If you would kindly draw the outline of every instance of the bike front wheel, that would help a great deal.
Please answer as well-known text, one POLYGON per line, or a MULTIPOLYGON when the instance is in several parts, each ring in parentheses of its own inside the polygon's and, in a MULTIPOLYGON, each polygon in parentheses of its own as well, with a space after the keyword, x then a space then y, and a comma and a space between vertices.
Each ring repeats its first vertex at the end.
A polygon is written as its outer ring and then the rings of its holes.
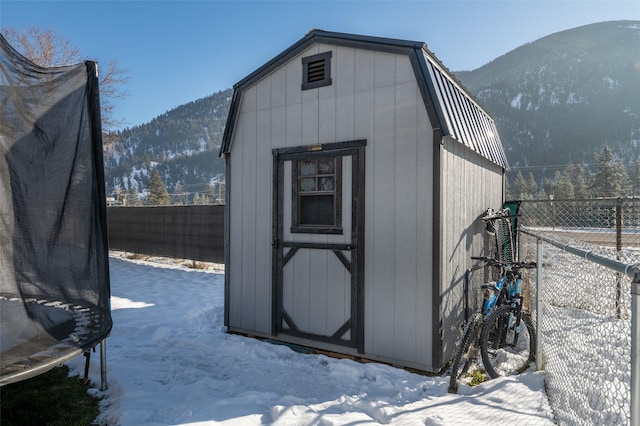
POLYGON ((481 313, 475 313, 466 325, 452 364, 450 382, 448 390, 451 393, 457 393, 458 380, 465 375, 466 375, 472 363, 478 359, 478 353, 479 349, 478 340, 482 318, 481 313))
POLYGON ((535 331, 530 316, 522 311, 519 307, 505 305, 495 310, 484 322, 480 336, 480 344, 482 361, 486 372, 492 378, 509 375, 518 374, 526 370, 535 359, 535 331))

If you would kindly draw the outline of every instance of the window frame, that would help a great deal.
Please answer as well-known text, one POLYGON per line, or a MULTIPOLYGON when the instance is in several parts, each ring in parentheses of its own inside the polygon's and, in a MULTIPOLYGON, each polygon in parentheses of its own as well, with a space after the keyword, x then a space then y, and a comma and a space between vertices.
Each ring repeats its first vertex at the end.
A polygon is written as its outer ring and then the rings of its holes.
MULTIPOLYGON (((292 160, 292 173, 291 180, 292 184, 291 222, 290 233, 296 233, 319 234, 343 234, 342 211, 342 188, 343 184, 342 161, 343 157, 340 155, 332 155, 328 153, 310 155, 302 156, 292 160), (334 225, 318 224, 301 224, 300 197, 318 195, 328 195, 329 191, 313 191, 314 193, 310 195, 304 195, 300 188, 302 178, 300 162, 312 160, 316 161, 330 158, 334 163, 334 190, 331 191, 334 198, 334 210, 333 214, 334 220, 334 225)), ((317 172, 314 176, 318 176, 317 172)))
POLYGON ((302 90, 307 90, 332 85, 331 70, 331 65, 332 51, 328 51, 321 53, 305 57, 302 58, 302 90), (309 73, 309 64, 314 63, 320 61, 324 61, 324 78, 321 80, 310 82, 308 81, 309 73))

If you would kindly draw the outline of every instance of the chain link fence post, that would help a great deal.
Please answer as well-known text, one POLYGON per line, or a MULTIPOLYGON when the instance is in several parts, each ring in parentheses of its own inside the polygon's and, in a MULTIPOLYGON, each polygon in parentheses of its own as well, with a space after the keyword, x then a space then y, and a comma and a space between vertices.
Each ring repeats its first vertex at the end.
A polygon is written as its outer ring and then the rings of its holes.
POLYGON ((541 311, 542 307, 542 288, 543 282, 542 272, 542 261, 543 257, 542 248, 542 241, 540 238, 536 238, 536 366, 538 371, 543 370, 544 360, 542 344, 542 315, 541 311))
MULTIPOLYGON (((619 197, 616 201, 615 219, 616 223, 616 258, 619 262, 621 260, 622 242, 622 207, 623 199, 619 197)), ((621 310, 622 284, 622 274, 617 273, 616 284, 616 310, 617 318, 620 319, 622 314, 621 310)))

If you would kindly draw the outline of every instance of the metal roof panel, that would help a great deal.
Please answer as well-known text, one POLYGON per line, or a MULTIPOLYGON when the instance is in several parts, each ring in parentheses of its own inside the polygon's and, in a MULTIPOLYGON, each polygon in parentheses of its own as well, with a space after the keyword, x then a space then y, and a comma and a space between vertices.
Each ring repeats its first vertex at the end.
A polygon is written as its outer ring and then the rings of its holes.
POLYGON ((443 130, 443 135, 448 135, 479 154, 508 170, 508 163, 493 119, 465 88, 455 78, 431 53, 424 49, 423 56, 429 70, 430 77, 434 80, 436 89, 438 93, 434 101, 438 102, 448 128, 443 130))

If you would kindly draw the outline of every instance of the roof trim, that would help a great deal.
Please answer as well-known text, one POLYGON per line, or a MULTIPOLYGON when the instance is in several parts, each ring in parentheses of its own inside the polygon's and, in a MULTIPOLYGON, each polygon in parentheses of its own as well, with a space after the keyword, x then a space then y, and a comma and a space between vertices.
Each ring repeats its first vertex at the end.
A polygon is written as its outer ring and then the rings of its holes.
POLYGON ((315 43, 322 43, 394 53, 402 53, 410 55, 412 51, 426 49, 426 44, 422 42, 360 35, 346 33, 332 32, 316 29, 308 31, 304 37, 293 44, 259 68, 232 86, 234 90, 228 117, 223 135, 219 156, 229 152, 232 134, 234 129, 239 107, 240 95, 244 89, 275 70, 305 49, 315 43))
POLYGON ((419 49, 426 48, 425 44, 421 42, 357 35, 345 33, 329 32, 321 30, 311 30, 302 39, 295 43, 265 64, 234 85, 234 89, 246 86, 251 84, 277 68, 304 49, 315 43, 323 43, 375 50, 379 50, 399 53, 401 51, 412 49, 419 49))

